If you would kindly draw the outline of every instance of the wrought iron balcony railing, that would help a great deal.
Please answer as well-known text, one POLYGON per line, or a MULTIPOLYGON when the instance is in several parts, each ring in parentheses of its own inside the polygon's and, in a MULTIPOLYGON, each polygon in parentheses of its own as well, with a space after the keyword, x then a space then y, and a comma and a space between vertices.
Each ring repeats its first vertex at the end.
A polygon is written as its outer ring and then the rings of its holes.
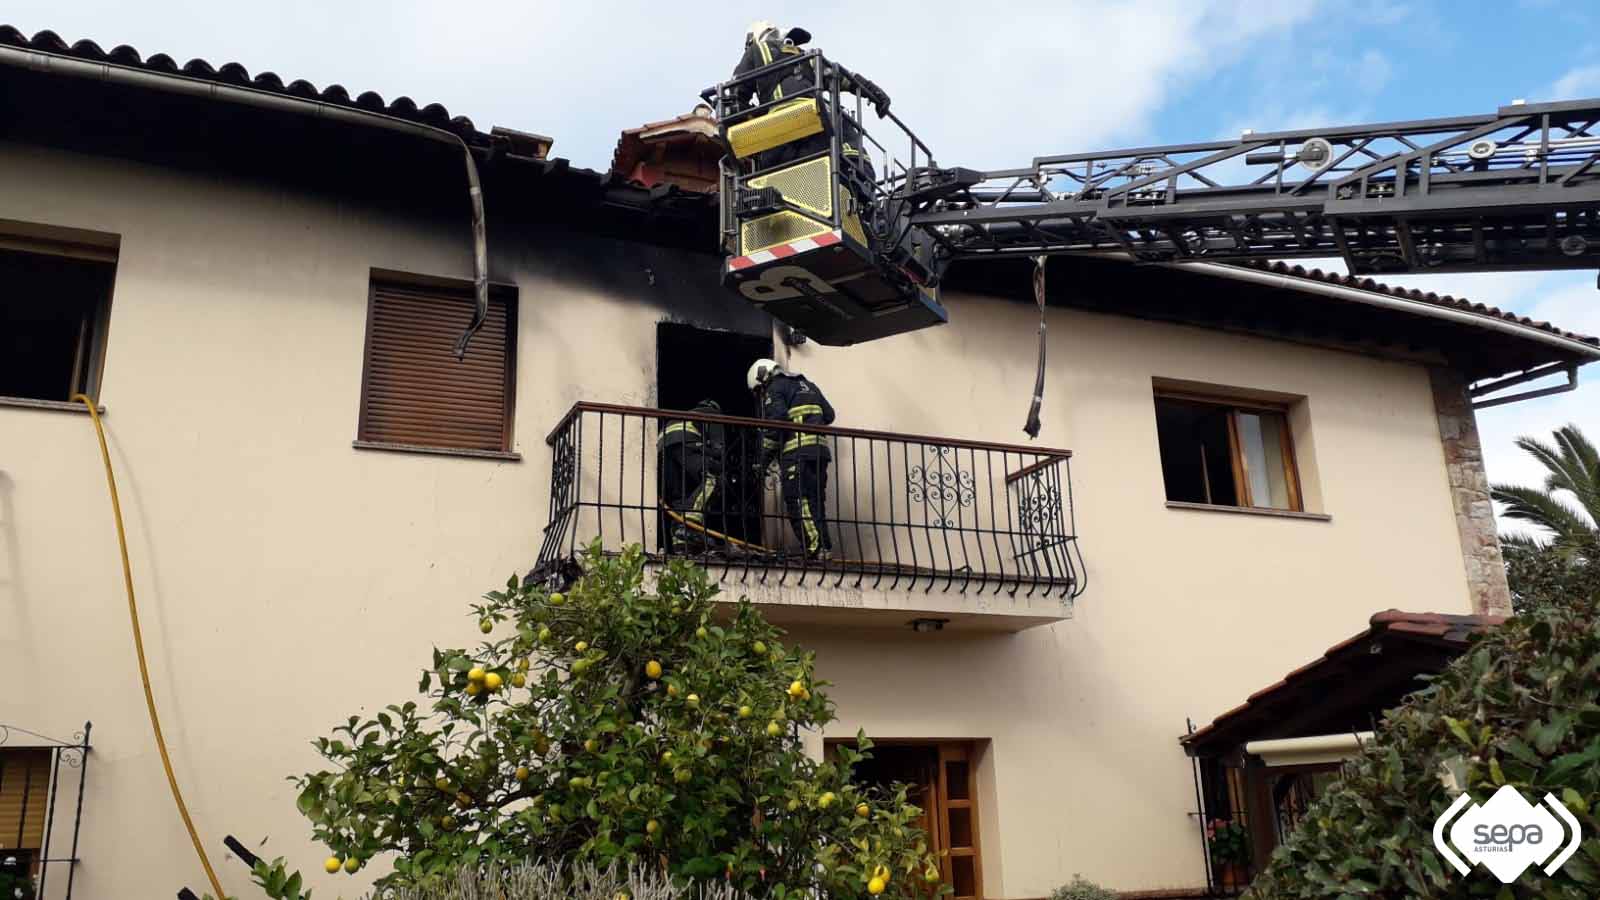
POLYGON ((999 592, 1053 595, 1069 601, 1084 588, 1084 571, 1074 526, 1068 451, 835 427, 808 426, 727 416, 582 402, 575 404, 546 438, 552 450, 550 511, 535 573, 552 573, 596 538, 608 552, 638 542, 655 561, 681 556, 721 570, 723 580, 895 590, 999 592), (812 435, 831 459, 822 485, 808 489, 823 494, 821 508, 786 509, 782 472, 792 459, 763 459, 763 434, 780 446, 812 435), (804 535, 815 524, 823 530, 812 542, 832 547, 830 554, 808 553, 804 535), (681 437, 689 442, 669 450, 664 446, 681 437))

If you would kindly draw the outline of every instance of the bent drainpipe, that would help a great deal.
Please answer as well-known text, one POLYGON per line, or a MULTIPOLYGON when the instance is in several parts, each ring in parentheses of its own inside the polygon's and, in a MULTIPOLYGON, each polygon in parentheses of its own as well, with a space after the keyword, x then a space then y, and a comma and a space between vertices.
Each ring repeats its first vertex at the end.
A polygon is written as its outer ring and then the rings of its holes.
POLYGON ((1223 278, 1289 290, 1312 293, 1508 334, 1561 349, 1571 354, 1586 357, 1586 362, 1600 361, 1600 347, 1536 328, 1480 314, 1463 311, 1407 298, 1397 297, 1366 290, 1225 264, 1206 262, 1185 263, 1153 263, 1164 267, 1201 272, 1223 278))
POLYGON ((1254 741, 1245 744, 1245 753, 1260 757, 1264 765, 1270 768, 1293 765, 1312 764, 1323 764, 1340 762, 1357 754, 1362 747, 1373 740, 1374 733, 1370 731, 1352 733, 1254 741))
POLYGON ((1470 391, 1471 396, 1476 397, 1517 384, 1539 379, 1563 370, 1568 378, 1566 384, 1495 397, 1473 403, 1472 408, 1478 410, 1576 390, 1579 385, 1578 366, 1555 363, 1525 372, 1521 374, 1473 386, 1470 391))
POLYGON ((463 359, 470 340, 486 319, 488 307, 488 262, 485 219, 480 177, 470 149, 461 136, 442 128, 413 122, 383 113, 356 109, 239 86, 220 84, 180 74, 159 73, 111 62, 94 62, 47 51, 0 46, 0 64, 48 74, 74 77, 328 119, 349 124, 371 126, 453 144, 461 149, 464 158, 472 212, 475 311, 469 324, 456 343, 456 358, 463 359))

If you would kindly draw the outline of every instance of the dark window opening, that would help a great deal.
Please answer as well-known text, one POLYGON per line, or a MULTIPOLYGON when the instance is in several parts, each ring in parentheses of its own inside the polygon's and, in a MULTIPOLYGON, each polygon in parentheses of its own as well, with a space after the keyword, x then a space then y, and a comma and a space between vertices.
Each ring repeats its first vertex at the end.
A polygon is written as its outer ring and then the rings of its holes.
POLYGON ((115 269, 115 263, 15 250, 0 250, 0 396, 66 402, 77 392, 97 399, 103 347, 115 269))
MULTIPOLYGON (((657 404, 660 409, 690 410, 703 400, 715 400, 724 415, 752 418, 759 416, 754 397, 745 384, 747 369, 757 359, 774 357, 771 337, 704 329, 685 324, 662 322, 657 327, 657 404)), ((760 542, 763 473, 759 470, 760 434, 755 428, 723 427, 723 473, 720 485, 704 505, 704 528, 747 541, 760 542)), ((670 539, 673 529, 664 516, 659 530, 664 544, 670 539)), ((662 497, 684 493, 662 485, 662 497)), ((671 422, 661 420, 662 428, 671 422)))
POLYGON ((1300 511, 1302 506, 1286 410, 1193 398, 1157 395, 1155 402, 1159 449, 1167 500, 1176 502, 1300 511))

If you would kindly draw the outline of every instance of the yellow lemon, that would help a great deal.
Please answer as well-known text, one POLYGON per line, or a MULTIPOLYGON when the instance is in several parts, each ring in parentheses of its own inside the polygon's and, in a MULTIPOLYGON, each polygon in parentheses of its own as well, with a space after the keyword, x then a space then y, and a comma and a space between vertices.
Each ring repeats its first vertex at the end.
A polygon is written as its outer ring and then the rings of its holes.
POLYGON ((520 672, 512 674, 511 683, 514 688, 521 688, 525 686, 526 682, 526 676, 520 672))
POLYGON ((584 741, 583 747, 588 752, 594 752, 598 746, 597 740, 591 738, 584 741))
POLYGON ((478 682, 469 682, 464 691, 470 696, 476 696, 481 692, 483 685, 478 682))
POLYGON ((685 783, 692 778, 692 773, 687 769, 680 769, 675 772, 675 781, 679 783, 685 783))
POLYGON ((743 705, 738 708, 737 714, 740 719, 748 718, 752 715, 753 711, 751 707, 747 705, 743 705))
POLYGON ((573 675, 580 675, 588 669, 590 664, 589 660, 580 659, 572 664, 571 671, 573 675))
POLYGON ((325 861, 324 866, 325 872, 332 874, 338 872, 343 864, 339 857, 335 856, 330 856, 325 861))
POLYGON ((687 704, 692 707, 698 707, 700 699, 697 693, 690 693, 685 699, 687 704))
POLYGON ((696 637, 702 639, 708 637, 709 633, 707 629, 703 626, 696 628, 695 635, 696 637))
POLYGON ((519 782, 526 781, 530 775, 530 771, 525 765, 517 768, 514 774, 515 779, 519 782))
POLYGON ((661 665, 658 661, 650 660, 645 664, 645 673, 648 678, 653 679, 657 679, 661 677, 663 670, 661 665))
POLYGON ((835 795, 831 792, 826 792, 818 798, 818 807, 822 809, 826 809, 831 806, 835 799, 835 795))
POLYGON ((440 776, 435 782, 436 788, 441 791, 450 791, 450 783, 448 779, 440 776))
POLYGON ((929 883, 939 882, 941 876, 937 869, 930 867, 924 871, 923 876, 924 880, 929 883))
POLYGON ((531 664, 529 659, 526 657, 517 659, 516 668, 519 672, 527 672, 530 668, 531 664))
POLYGON ((552 637, 552 632, 548 626, 542 626, 538 634, 538 637, 541 642, 549 642, 552 637))
POLYGON ((753 652, 757 655, 765 655, 767 652, 767 646, 764 642, 757 640, 752 646, 753 652))
POLYGON ((480 620, 479 626, 480 630, 483 634, 487 634, 491 633, 494 627, 493 621, 487 618, 480 620))
POLYGON ((867 887, 868 893, 875 896, 883 893, 887 886, 886 882, 882 877, 874 876, 868 883, 867 887))
POLYGON ((856 806, 855 811, 858 817, 865 818, 869 816, 870 812, 869 806, 865 803, 861 803, 856 806))
POLYGON ((503 681, 502 677, 498 673, 490 672, 485 676, 484 687, 491 692, 497 691, 501 688, 503 681))
POLYGON ((652 835, 656 834, 660 827, 658 821, 653 818, 646 823, 645 830, 647 834, 652 835))
POLYGON ((455 825, 455 819, 451 816, 447 815, 442 817, 441 818, 440 823, 443 830, 449 831, 454 829, 455 825))
POLYGON ((343 864, 344 871, 350 874, 355 874, 362 866, 361 860, 353 856, 346 859, 343 864))
POLYGON ((793 698, 799 699, 807 690, 801 681, 797 680, 792 682, 788 689, 788 694, 793 698))
POLYGON ((770 721, 766 727, 766 733, 772 737, 778 737, 782 732, 782 727, 775 721, 770 721))
POLYGON ((574 650, 579 653, 583 653, 587 651, 590 645, 586 641, 580 640, 574 646, 574 650))
POLYGON ((549 604, 555 606, 561 606, 565 601, 565 595, 560 592, 555 592, 549 595, 549 604))
POLYGON ((673 757, 673 754, 671 750, 666 750, 661 754, 660 759, 663 764, 669 763, 673 757))
POLYGON ((487 673, 482 667, 474 667, 468 671, 469 682, 476 683, 480 683, 485 680, 487 673))
POLYGON ((672 697, 678 696, 679 690, 676 685, 669 684, 667 690, 667 694, 672 697))

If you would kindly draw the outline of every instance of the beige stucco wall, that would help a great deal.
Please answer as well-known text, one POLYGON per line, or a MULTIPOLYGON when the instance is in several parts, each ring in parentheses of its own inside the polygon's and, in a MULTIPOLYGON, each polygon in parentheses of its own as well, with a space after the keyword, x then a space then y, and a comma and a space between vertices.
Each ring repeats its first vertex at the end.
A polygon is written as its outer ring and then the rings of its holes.
MULTIPOLYGON (((284 776, 318 764, 307 742, 349 712, 407 698, 431 641, 469 643, 475 636, 463 604, 532 560, 547 507, 546 431, 575 399, 651 403, 658 308, 642 251, 606 259, 610 288, 558 271, 532 242, 510 253, 500 236, 494 276, 521 286, 516 447, 527 459, 517 463, 353 451, 368 277, 373 267, 465 278, 470 266, 460 222, 424 226, 291 192, 0 143, 0 217, 120 234, 121 245, 102 397, 121 488, 154 683, 179 776, 210 848, 230 832, 312 871, 323 854, 310 846, 284 776)), ((1174 326, 1054 311, 1042 444, 1072 447, 1077 518, 1091 577, 1073 620, 1010 635, 834 628, 801 630, 835 687, 841 720, 829 734, 986 739, 981 820, 988 897, 1038 897, 1076 871, 1124 889, 1196 883, 1201 875, 1189 765, 1175 744, 1186 716, 1208 719, 1355 630, 1378 608, 1468 611, 1462 564, 1426 372, 1416 366, 1174 326), (1301 459, 1327 522, 1173 510, 1163 505, 1150 384, 1158 376, 1303 395, 1301 459)), ((95 721, 78 896, 160 896, 203 881, 167 796, 142 709, 105 490, 88 420, 80 414, 0 408, 0 684, 0 721, 62 736, 95 721)), ((951 326, 850 349, 799 347, 791 362, 821 384, 840 411, 840 424, 1016 442, 1032 381, 1033 319, 1023 304, 953 297, 951 326)), ((353 894, 356 880, 315 874, 318 892, 353 894)), ((242 866, 222 863, 229 890, 246 892, 242 866)))

